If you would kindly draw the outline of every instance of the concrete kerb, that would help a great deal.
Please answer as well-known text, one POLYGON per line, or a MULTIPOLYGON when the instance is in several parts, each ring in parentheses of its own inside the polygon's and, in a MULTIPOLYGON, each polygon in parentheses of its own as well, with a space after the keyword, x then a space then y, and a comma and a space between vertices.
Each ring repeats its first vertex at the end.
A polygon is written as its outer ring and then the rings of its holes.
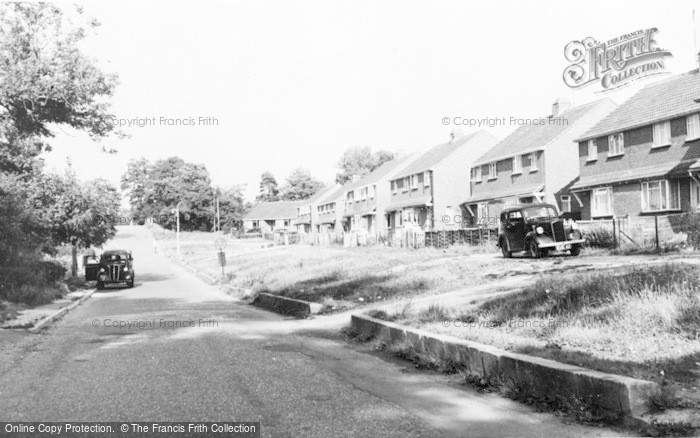
POLYGON ((321 304, 264 293, 260 293, 255 298, 251 304, 255 306, 263 308, 287 315, 295 316, 299 318, 305 318, 311 315, 320 312, 322 306, 321 304))
POLYGON ((54 321, 58 319, 64 315, 64 314, 78 306, 88 299, 97 291, 93 289, 75 302, 70 305, 60 309, 51 315, 46 317, 41 320, 31 328, 28 329, 29 332, 34 333, 38 333, 45 328, 54 321))
POLYGON ((562 400, 588 405, 612 419, 622 419, 625 423, 636 426, 642 423, 641 416, 649 410, 649 401, 652 396, 659 393, 660 389, 656 383, 638 379, 595 371, 542 358, 509 352, 490 346, 395 324, 362 315, 351 315, 351 330, 366 339, 373 338, 390 343, 408 343, 418 353, 422 353, 464 366, 469 374, 479 377, 504 379, 515 383, 528 391, 535 398, 556 397, 562 400))

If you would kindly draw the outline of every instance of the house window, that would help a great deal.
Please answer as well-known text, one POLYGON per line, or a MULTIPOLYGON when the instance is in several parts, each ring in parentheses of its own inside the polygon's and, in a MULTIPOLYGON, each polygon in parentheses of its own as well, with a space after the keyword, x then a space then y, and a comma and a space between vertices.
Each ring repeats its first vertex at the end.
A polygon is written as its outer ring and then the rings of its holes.
POLYGON ((407 192, 409 187, 410 181, 411 180, 407 177, 403 179, 403 185, 402 190, 403 192, 407 192))
POLYGON ((594 189, 592 195, 592 208, 591 215, 594 217, 606 216, 610 216, 613 214, 612 201, 612 188, 606 188, 594 189))
POLYGON ((482 169, 481 165, 476 167, 472 168, 472 181, 477 182, 481 182, 482 180, 482 169))
POLYGON ((654 212, 680 209, 680 186, 678 181, 659 180, 657 181, 642 182, 642 212, 654 212))
POLYGON ((491 179, 496 179, 497 177, 497 171, 496 164, 495 162, 493 163, 489 163, 489 173, 488 178, 491 179))
POLYGON ((366 200, 368 195, 368 188, 366 187, 361 189, 360 190, 360 199, 362 200, 366 200))
POLYGON ((598 150, 597 140, 593 139, 588 141, 587 146, 587 161, 593 161, 597 160, 598 150))
POLYGON ((513 162, 513 174, 518 174, 522 173, 522 157, 520 156, 516 156, 512 158, 513 162))
POLYGON ((397 192, 397 183, 396 181, 392 181, 391 184, 392 194, 396 194, 397 192))
POLYGON ((424 186, 425 187, 429 187, 430 185, 430 173, 429 171, 425 171, 423 176, 424 186))
POLYGON ((477 219, 479 223, 483 223, 487 222, 489 212, 487 203, 480 203, 477 207, 477 219))
POLYGON ((349 191, 347 194, 347 200, 348 202, 352 202, 354 199, 354 191, 349 191))
POLYGON ((370 195, 370 199, 374 199, 376 195, 376 185, 372 185, 374 186, 371 186, 370 195))
POLYGON ((286 227, 290 225, 290 220, 286 219, 288 220, 284 220, 284 226, 286 227))
POLYGON ((417 174, 410 176, 410 185, 411 189, 415 190, 418 189, 419 184, 418 183, 418 176, 417 174))
POLYGON ((609 149, 608 156, 615 156, 624 154, 624 137, 623 133, 616 133, 618 134, 613 134, 609 136, 608 141, 609 139, 609 149))
POLYGON ((571 212, 571 196, 569 195, 564 195, 560 197, 561 204, 560 202, 561 208, 561 213, 568 212, 566 213, 571 212))
POLYGON ((686 140, 691 140, 696 139, 700 137, 700 114, 695 114, 687 117, 686 121, 686 125, 687 135, 686 140))
POLYGON ((252 221, 252 227, 254 228, 258 228, 259 226, 259 222, 257 221, 252 221))
POLYGON ((653 146, 656 147, 666 146, 669 145, 671 140, 670 121, 659 123, 653 125, 653 146))
POLYGON ((538 171, 537 158, 537 154, 538 153, 534 152, 529 155, 530 161, 530 172, 534 172, 538 171))

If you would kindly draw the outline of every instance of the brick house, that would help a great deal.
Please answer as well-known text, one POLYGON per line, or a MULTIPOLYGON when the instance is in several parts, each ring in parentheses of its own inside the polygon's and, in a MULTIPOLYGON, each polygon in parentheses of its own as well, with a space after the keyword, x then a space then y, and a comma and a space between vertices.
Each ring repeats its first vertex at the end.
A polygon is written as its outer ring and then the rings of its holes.
POLYGON ((297 232, 302 233, 310 233, 316 230, 316 226, 319 222, 318 208, 318 202, 333 191, 337 190, 337 187, 332 186, 321 189, 315 194, 309 198, 301 202, 297 209, 297 217, 293 223, 296 227, 297 232))
POLYGON ((578 161, 571 158, 577 156, 578 148, 576 140, 617 107, 609 98, 573 107, 567 99, 558 99, 553 103, 551 115, 535 119, 536 123, 523 125, 475 161, 471 171, 471 196, 463 203, 465 222, 471 225, 482 224, 491 227, 497 226, 499 214, 505 206, 517 203, 548 202, 558 206, 561 211, 571 211, 570 193, 562 194, 563 190, 575 180, 579 171, 578 161))
POLYGON ((383 164, 370 173, 346 186, 345 187, 345 208, 344 217, 348 224, 348 231, 354 231, 363 230, 373 234, 388 229, 388 224, 385 210, 391 202, 390 179, 405 168, 418 154, 399 156, 383 164))
POLYGON ((253 229, 259 229, 263 232, 271 232, 277 230, 294 230, 293 222, 297 217, 297 207, 301 205, 301 201, 277 201, 275 202, 262 202, 255 205, 243 218, 244 229, 246 232, 253 229))
POLYGON ((344 213, 345 197, 346 188, 352 183, 348 183, 342 186, 338 185, 334 186, 333 189, 328 191, 326 195, 321 197, 317 202, 318 221, 314 226, 314 232, 343 232, 345 228, 343 217, 344 213))
POLYGON ((700 163, 700 76, 697 69, 646 86, 578 139, 578 158, 581 176, 571 187, 574 208, 580 210, 583 219, 624 218, 639 217, 686 211, 697 211, 700 200, 700 163))
POLYGON ((391 199, 389 205, 385 209, 387 223, 391 230, 408 226, 438 230, 456 227, 455 221, 442 221, 443 216, 453 218, 459 214, 459 205, 470 196, 470 187, 467 183, 470 168, 475 159, 482 155, 499 141, 486 131, 479 131, 468 135, 458 136, 453 132, 450 141, 433 147, 413 161, 390 180, 391 199))

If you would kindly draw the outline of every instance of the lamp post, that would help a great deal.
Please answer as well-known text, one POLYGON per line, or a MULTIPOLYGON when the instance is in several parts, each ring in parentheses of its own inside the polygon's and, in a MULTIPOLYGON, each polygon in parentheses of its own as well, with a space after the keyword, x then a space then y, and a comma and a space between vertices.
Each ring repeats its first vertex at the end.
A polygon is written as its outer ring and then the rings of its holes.
POLYGON ((180 255, 180 220, 179 207, 179 203, 174 207, 176 208, 171 210, 171 213, 175 214, 176 218, 176 251, 178 258, 180 255))

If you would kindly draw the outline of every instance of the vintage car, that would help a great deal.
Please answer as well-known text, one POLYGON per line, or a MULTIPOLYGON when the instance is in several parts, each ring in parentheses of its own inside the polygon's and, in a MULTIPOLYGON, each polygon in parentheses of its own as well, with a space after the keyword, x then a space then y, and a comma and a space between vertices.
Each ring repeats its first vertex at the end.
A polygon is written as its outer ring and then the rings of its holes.
POLYGON ((103 289, 105 284, 111 284, 124 283, 130 288, 134 286, 135 275, 133 267, 133 258, 131 252, 127 250, 109 250, 102 253, 99 260, 93 256, 87 256, 84 263, 85 269, 85 277, 86 281, 96 281, 98 290, 103 289))
POLYGON ((500 215, 498 244, 505 258, 510 258, 514 252, 527 251, 530 256, 534 258, 544 257, 552 250, 562 251, 567 250, 574 256, 580 255, 581 247, 585 241, 575 221, 560 217, 557 208, 551 204, 541 203, 509 206, 503 209, 500 215))

